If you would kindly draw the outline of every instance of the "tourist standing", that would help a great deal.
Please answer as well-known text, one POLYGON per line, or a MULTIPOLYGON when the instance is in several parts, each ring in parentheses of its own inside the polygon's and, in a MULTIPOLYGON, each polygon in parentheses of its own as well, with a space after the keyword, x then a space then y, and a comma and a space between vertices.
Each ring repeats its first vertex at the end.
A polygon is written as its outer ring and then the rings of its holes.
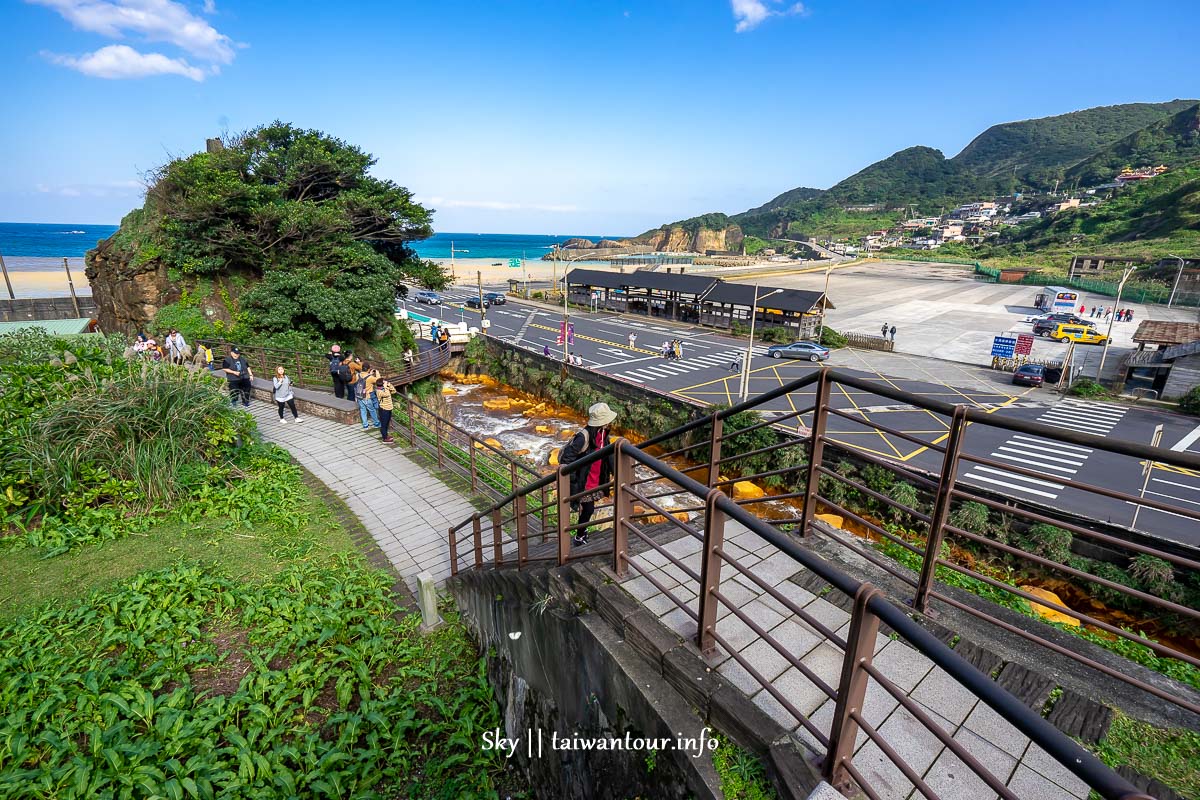
POLYGON ((212 350, 202 343, 197 345, 195 354, 193 358, 193 365, 210 371, 214 370, 212 350))
POLYGON ((881 328, 881 337, 886 340, 888 336, 888 325, 885 321, 881 328))
POLYGON ((1085 312, 1086 308, 1086 306, 1082 304, 1081 305, 1079 311, 1080 315, 1081 315, 1085 312))
POLYGON ((342 399, 345 397, 345 384, 339 377, 339 373, 342 361, 342 357, 341 350, 339 345, 334 344, 328 353, 324 356, 328 363, 328 370, 334 389, 335 397, 342 399))
MULTIPOLYGON (((612 472, 612 455, 596 460, 583 469, 577 470, 570 475, 571 510, 579 512, 577 522, 582 526, 572 532, 572 542, 580 546, 588 542, 587 524, 594 514, 596 500, 612 492, 612 487, 599 488, 609 482, 612 472)), ((616 416, 606 403, 597 403, 589 408, 587 426, 578 432, 563 449, 559 458, 560 465, 567 466, 605 447, 609 442, 609 428, 616 416)))
POLYGON ((683 359, 683 347, 681 339, 676 339, 674 345, 674 354, 676 359, 683 359))
POLYGON ((384 380, 378 382, 375 387, 375 391, 378 402, 378 412, 380 425, 381 441, 388 444, 394 443, 394 439, 389 434, 389 429, 394 407, 393 396, 395 389, 388 381, 384 380))
POLYGON ((414 365, 414 355, 411 348, 406 348, 403 354, 403 359, 406 372, 406 376, 410 374, 414 365))
POLYGON ((1127 309, 1126 312, 1126 321, 1132 321, 1133 317, 1133 313, 1132 309, 1127 309))
POLYGON ((894 324, 890 328, 890 340, 894 343, 897 330, 894 324))
POLYGON ((182 334, 176 329, 172 328, 166 338, 166 342, 171 363, 181 365, 184 363, 185 357, 186 342, 182 334))
POLYGON ((543 357, 549 358, 552 356, 550 348, 548 343, 543 346, 543 357))
POLYGON ((631 349, 635 349, 637 337, 637 333, 631 331, 628 335, 628 347, 631 349))
POLYGON ((375 372, 373 377, 369 364, 362 364, 353 386, 357 400, 363 430, 380 427, 378 411, 374 402, 374 383, 379 373, 375 372))
POLYGON ((273 389, 273 398, 277 405, 280 424, 286 424, 284 413, 286 406, 291 412, 294 422, 298 423, 303 420, 298 414, 294 398, 292 383, 283 366, 277 366, 275 375, 272 379, 273 389))
POLYGON ((242 407, 249 407, 252 385, 252 373, 248 363, 237 347, 233 346, 229 349, 229 353, 222 362, 222 371, 226 374, 231 405, 236 406, 240 397, 242 407))
POLYGON ((353 359, 352 354, 346 354, 339 363, 337 377, 343 388, 344 399, 353 402, 355 401, 354 388, 354 374, 352 368, 353 359))

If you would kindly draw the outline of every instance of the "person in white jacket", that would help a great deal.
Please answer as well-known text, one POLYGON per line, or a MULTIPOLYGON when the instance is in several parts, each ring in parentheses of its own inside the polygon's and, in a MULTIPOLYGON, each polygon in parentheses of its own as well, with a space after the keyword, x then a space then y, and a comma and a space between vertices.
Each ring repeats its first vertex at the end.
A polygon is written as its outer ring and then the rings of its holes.
POLYGON ((276 373, 272 380, 273 388, 273 398, 277 405, 280 423, 286 424, 284 412, 286 407, 291 411, 294 422, 298 423, 304 421, 298 414, 291 382, 283 366, 276 367, 276 373))
POLYGON ((176 364, 183 364, 185 360, 185 352, 187 344, 182 334, 175 329, 171 329, 166 339, 166 343, 168 350, 168 357, 171 363, 176 364))

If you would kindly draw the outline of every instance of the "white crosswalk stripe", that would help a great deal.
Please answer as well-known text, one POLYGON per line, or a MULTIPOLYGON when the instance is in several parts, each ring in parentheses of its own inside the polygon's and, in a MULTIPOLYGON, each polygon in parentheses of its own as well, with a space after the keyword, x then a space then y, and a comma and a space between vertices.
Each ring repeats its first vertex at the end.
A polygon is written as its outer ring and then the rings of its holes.
MULTIPOLYGON (((685 342, 684 349, 684 359, 658 362, 652 365, 615 373, 619 377, 627 377, 639 381, 689 373, 693 371, 727 367, 736 360, 739 365, 745 350, 731 350, 692 357, 687 355, 688 347, 685 342)), ((766 346, 755 346, 754 353, 758 357, 766 354, 766 346)))
MULTIPOLYGON (((1024 434, 1014 434, 990 454, 992 458, 1012 463, 1028 470, 1039 472, 1047 478, 1057 478, 1067 481, 1080 470, 1093 450, 1084 446, 1062 443, 1024 434)), ((1103 436, 1109 434, 1120 422, 1126 412, 1124 408, 1072 399, 1068 399, 1044 412, 1036 421, 1061 429, 1103 436)), ((977 466, 965 474, 964 478, 991 486, 1000 486, 1007 490, 1055 500, 1066 485, 984 466, 977 466)))

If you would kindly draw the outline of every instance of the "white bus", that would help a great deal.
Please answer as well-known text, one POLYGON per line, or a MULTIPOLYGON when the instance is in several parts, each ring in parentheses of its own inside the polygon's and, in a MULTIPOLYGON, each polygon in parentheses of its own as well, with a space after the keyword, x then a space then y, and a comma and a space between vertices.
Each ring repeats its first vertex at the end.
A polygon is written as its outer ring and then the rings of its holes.
POLYGON ((1078 292, 1065 287, 1057 286, 1047 286, 1035 297, 1035 306, 1043 311, 1048 313, 1059 312, 1078 312, 1080 297, 1078 292))

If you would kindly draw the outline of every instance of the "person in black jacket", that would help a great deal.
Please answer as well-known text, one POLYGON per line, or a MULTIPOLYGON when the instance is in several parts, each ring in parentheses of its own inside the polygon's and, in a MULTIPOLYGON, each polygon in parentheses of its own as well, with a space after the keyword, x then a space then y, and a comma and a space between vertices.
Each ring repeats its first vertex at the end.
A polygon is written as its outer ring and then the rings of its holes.
POLYGON ((329 372, 333 385, 335 396, 340 399, 344 398, 345 394, 345 385, 340 379, 338 374, 342 360, 342 356, 340 346, 335 344, 331 349, 324 357, 328 364, 329 372))
MULTIPOLYGON (((582 495, 571 501, 571 509, 578 512, 578 523, 585 524, 593 517, 596 500, 612 492, 612 488, 600 488, 612 478, 612 455, 595 461, 570 475, 570 496, 582 495)), ((589 416, 586 428, 578 432, 562 450, 559 459, 561 465, 566 466, 605 447, 609 442, 609 428, 616 416, 606 403, 597 403, 589 408, 589 416)), ((586 544, 588 540, 588 529, 585 525, 572 533, 572 543, 579 545, 586 544)))

